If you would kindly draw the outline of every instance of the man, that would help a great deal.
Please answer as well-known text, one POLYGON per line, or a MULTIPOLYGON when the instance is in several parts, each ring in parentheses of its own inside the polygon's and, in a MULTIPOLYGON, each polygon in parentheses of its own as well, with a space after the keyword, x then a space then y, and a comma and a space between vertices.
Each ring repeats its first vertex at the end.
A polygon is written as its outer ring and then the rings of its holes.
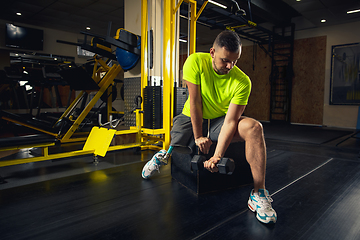
MULTIPOLYGON (((277 215, 271 204, 272 200, 265 188, 266 156, 266 149, 262 126, 260 122, 242 115, 247 104, 251 88, 250 78, 238 68, 236 64, 241 54, 241 40, 235 32, 229 31, 223 31, 217 37, 209 53, 195 53, 189 56, 183 67, 183 77, 188 87, 189 95, 181 114, 175 117, 173 127, 171 131, 171 146, 188 146, 189 142, 193 139, 201 152, 207 154, 213 141, 217 142, 214 154, 210 159, 204 162, 204 167, 211 172, 218 172, 216 165, 224 155, 226 150, 231 142, 245 141, 246 158, 250 166, 254 182, 254 188, 251 192, 248 202, 248 206, 252 211, 257 213, 257 219, 264 223, 276 223, 277 215)), ((144 167, 142 175, 146 180, 164 164, 160 160, 165 151, 161 149, 144 167)))

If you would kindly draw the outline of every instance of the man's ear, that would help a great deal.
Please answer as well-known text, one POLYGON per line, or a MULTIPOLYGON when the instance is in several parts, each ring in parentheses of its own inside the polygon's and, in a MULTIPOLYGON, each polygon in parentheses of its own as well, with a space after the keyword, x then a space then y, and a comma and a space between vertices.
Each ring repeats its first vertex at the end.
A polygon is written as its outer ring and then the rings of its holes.
POLYGON ((212 58, 214 58, 215 48, 211 47, 213 48, 210 48, 210 54, 212 58))

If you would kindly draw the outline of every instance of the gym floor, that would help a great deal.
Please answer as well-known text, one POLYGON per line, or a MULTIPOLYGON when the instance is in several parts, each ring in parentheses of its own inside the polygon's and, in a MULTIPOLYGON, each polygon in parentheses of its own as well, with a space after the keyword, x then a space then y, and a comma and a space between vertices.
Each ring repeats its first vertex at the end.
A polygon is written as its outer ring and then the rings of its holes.
MULTIPOLYGON (((252 185, 230 190, 198 196, 171 178, 170 164, 161 168, 161 174, 157 174, 150 180, 143 180, 140 175, 145 162, 152 157, 153 151, 136 152, 132 149, 108 153, 97 166, 93 162, 92 156, 25 164, 0 168, 0 174, 7 182, 0 185, 0 225, 1 239, 62 239, 241 239, 320 239, 360 239, 360 210, 358 202, 360 198, 360 141, 356 138, 352 137, 343 142, 354 131, 295 125, 286 126, 264 123, 264 127, 268 154, 266 185, 274 201, 273 206, 278 215, 278 222, 273 225, 266 225, 259 222, 247 206, 247 201, 252 185)), ((18 154, 29 154, 22 152, 18 154)))

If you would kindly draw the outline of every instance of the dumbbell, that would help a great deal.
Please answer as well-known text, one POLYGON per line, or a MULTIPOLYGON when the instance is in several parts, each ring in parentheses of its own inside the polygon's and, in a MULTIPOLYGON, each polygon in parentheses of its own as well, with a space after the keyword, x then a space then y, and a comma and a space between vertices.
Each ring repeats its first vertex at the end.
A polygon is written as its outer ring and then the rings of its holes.
MULTIPOLYGON (((231 175, 233 172, 235 168, 235 164, 234 159, 222 157, 219 162, 216 166, 217 166, 220 174, 224 174, 231 175)), ((206 157, 203 155, 194 155, 191 161, 191 170, 193 171, 202 170, 204 169, 204 165, 203 165, 206 160, 206 157)))

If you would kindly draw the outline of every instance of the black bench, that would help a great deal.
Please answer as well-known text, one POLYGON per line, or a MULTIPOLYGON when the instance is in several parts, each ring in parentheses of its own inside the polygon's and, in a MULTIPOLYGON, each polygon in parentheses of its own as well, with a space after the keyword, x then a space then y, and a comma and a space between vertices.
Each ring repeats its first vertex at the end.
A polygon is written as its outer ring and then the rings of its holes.
POLYGON ((57 133, 58 129, 56 129, 52 128, 51 123, 40 119, 34 118, 33 116, 27 115, 20 115, 9 112, 2 110, 0 110, 0 117, 6 120, 10 120, 11 122, 15 122, 25 126, 31 126, 34 128, 42 129, 43 130, 53 133, 57 133))
MULTIPOLYGON (((235 170, 232 175, 225 175, 217 173, 212 173, 206 170, 195 171, 191 171, 191 160, 194 154, 185 154, 174 151, 171 158, 171 171, 172 177, 184 186, 197 194, 201 194, 220 191, 252 184, 253 180, 249 164, 247 162, 245 156, 245 142, 238 142, 236 143, 231 143, 226 152, 224 157, 232 158, 235 162, 235 170)), ((213 155, 215 148, 215 144, 213 144, 208 155, 206 156, 208 160, 213 155)))
POLYGON ((56 143, 57 139, 52 136, 47 135, 43 134, 33 134, 35 135, 18 136, 14 137, 0 138, 0 151, 3 150, 3 151, 11 149, 18 149, 25 148, 28 146, 35 147, 41 145, 53 145, 56 143))
MULTIPOLYGON (((40 147, 47 152, 43 155, 48 155, 48 147, 51 146, 55 145, 57 141, 57 139, 52 136, 41 134, 37 134, 35 135, 18 136, 14 137, 0 138, 0 151, 8 151, 27 148, 34 147, 40 147)), ((21 163, 17 160, 10 160, 4 161, 0 160, 0 167, 15 165, 21 163)), ((5 179, 1 176, 0 177, 0 184, 6 183, 5 179)), ((28 161, 26 162, 30 162, 32 161, 28 161)), ((20 162, 23 163, 25 162, 20 162)))

